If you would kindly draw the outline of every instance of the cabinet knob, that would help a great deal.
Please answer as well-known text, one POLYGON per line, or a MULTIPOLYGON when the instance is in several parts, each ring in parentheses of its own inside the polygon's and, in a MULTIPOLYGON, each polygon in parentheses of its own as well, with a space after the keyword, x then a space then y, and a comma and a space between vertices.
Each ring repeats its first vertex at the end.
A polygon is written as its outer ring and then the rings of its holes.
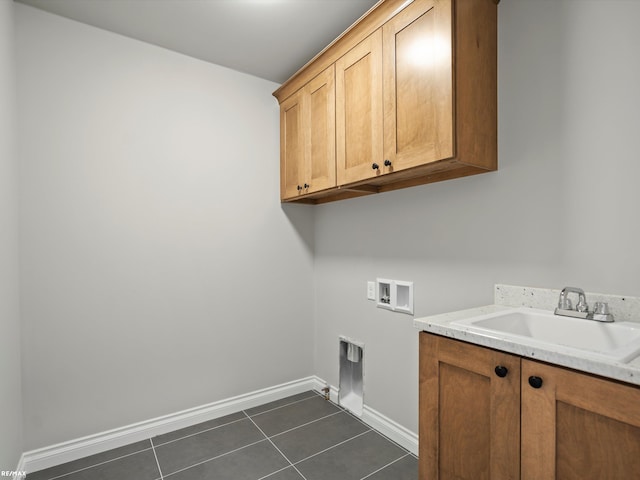
POLYGON ((392 162, 390 160, 386 159, 384 162, 384 165, 388 167, 392 165, 392 162))
POLYGON ((372 169, 374 170, 378 170, 379 169, 379 165, 377 163, 373 163, 372 165, 372 169))
POLYGON ((495 367, 495 373, 498 377, 503 378, 507 376, 508 372, 508 368, 500 365, 499 365, 495 367))
POLYGON ((309 184, 305 183, 303 188, 307 189, 308 188, 311 186, 309 184))
POLYGON ((542 387, 543 382, 542 378, 535 376, 531 376, 527 379, 531 387, 535 388, 537 389, 542 387))
POLYGON ((298 192, 299 191, 303 189, 304 188, 299 185, 297 187, 298 192))

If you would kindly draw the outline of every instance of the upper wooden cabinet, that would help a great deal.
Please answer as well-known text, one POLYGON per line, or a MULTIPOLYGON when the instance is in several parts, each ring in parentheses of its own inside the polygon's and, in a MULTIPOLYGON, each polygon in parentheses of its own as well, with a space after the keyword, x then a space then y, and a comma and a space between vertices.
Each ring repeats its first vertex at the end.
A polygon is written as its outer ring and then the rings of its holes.
POLYGON ((336 186, 335 153, 335 81, 334 66, 331 65, 302 88, 280 105, 281 141, 281 199, 291 200, 336 186))
POLYGON ((497 0, 384 0, 273 93, 281 104, 281 136, 282 200, 318 203, 374 193, 495 170, 497 164, 497 0), (309 117, 308 99, 311 83, 335 71, 335 97, 323 96, 326 102, 334 101, 335 110, 329 112, 329 104, 323 104, 322 111, 336 114, 332 125, 318 132, 309 117), (333 148, 334 181, 312 183, 301 173, 309 163, 309 149, 323 152, 322 158, 328 159, 333 148))

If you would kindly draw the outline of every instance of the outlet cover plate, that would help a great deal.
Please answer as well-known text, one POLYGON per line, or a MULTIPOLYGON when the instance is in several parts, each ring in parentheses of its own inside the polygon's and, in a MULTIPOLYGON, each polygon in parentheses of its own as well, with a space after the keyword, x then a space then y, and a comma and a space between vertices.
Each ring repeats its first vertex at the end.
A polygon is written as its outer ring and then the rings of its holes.
POLYGON ((370 300, 374 300, 374 302, 376 298, 375 291, 375 282, 371 281, 367 281, 367 299, 370 300))

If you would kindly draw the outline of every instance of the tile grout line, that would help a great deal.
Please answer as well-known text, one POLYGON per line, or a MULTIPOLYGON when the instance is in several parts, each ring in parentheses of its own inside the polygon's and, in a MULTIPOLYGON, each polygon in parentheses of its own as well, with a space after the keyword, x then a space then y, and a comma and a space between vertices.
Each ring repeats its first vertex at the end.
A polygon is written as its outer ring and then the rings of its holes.
POLYGON ((374 432, 384 439, 391 443, 398 448, 405 452, 409 455, 413 456, 417 459, 418 457, 399 444, 382 433, 374 429, 372 429, 374 432))
POLYGON ((248 416, 246 412, 243 411, 247 417, 254 425, 265 437, 271 444, 282 456, 290 465, 302 478, 303 480, 307 480, 305 476, 299 470, 284 454, 275 444, 265 433, 254 421, 251 417, 248 416))
POLYGON ((188 470, 192 468, 226 456, 244 449, 260 443, 265 441, 265 439, 262 439, 243 446, 208 459, 199 462, 188 466, 171 473, 165 475, 165 479, 183 471, 188 470))
MULTIPOLYGON (((157 447, 163 446, 172 443, 194 436, 204 433, 233 424, 239 422, 247 420, 244 417, 219 425, 203 430, 174 439, 164 442, 158 444, 157 447)), ((190 428, 189 426, 184 428, 190 428)), ((167 433, 172 433, 171 431, 167 433)))
MULTIPOLYGON (((157 447, 162 446, 175 442, 213 430, 236 423, 242 421, 246 420, 246 417, 242 417, 242 418, 209 428, 203 430, 161 443, 158 443, 157 447)), ((314 394, 312 396, 299 400, 255 414, 252 416, 257 416, 266 413, 288 406, 308 400, 314 398, 314 394)), ((240 411, 242 412, 237 413, 244 413, 244 411, 240 411)))
MULTIPOLYGON (((151 447, 146 448, 124 455, 107 460, 52 477, 48 477, 43 480, 55 480, 98 466, 114 461, 152 449, 155 456, 155 449, 152 440, 148 439, 150 441, 151 447)), ((219 428, 230 425, 237 422, 246 420, 246 416, 236 420, 187 435, 161 443, 155 446, 163 446, 187 438, 203 433, 219 428)), ((311 395, 308 397, 256 414, 254 416, 260 415, 281 408, 308 400, 316 397, 317 392, 311 390, 311 395)), ((162 477, 162 473, 160 471, 161 478, 157 480, 164 480, 162 477)), ((248 416, 244 411, 238 412, 248 416)))
POLYGON ((83 471, 112 462, 118 460, 147 451, 152 449, 152 446, 144 449, 134 452, 101 462, 66 473, 52 477, 49 477, 48 480, 55 480, 83 471))
POLYGON ((276 434, 273 435, 269 438, 273 438, 290 432, 295 430, 312 424, 339 414, 344 412, 338 411, 333 413, 319 418, 308 422, 304 424, 297 426, 276 434))
MULTIPOLYGON (((245 411, 241 411, 245 416, 236 420, 219 425, 162 443, 154 445, 152 439, 148 439, 151 446, 134 452, 107 460, 59 475, 53 477, 49 477, 45 480, 57 480, 68 476, 77 473, 118 460, 140 453, 152 450, 161 476, 158 480, 164 480, 165 476, 161 470, 155 449, 155 447, 164 446, 193 436, 246 420, 252 420, 245 411)), ((177 473, 198 465, 214 460, 223 456, 264 441, 263 439, 250 444, 203 461, 169 474, 165 477, 171 476, 177 473)), ((311 392, 313 393, 308 397, 276 407, 254 415, 256 416, 276 410, 288 406, 315 398, 315 392, 311 392)), ((327 416, 334 415, 341 412, 336 412, 327 416)), ((259 429, 263 435, 267 436, 259 429)), ((255 426, 255 422, 252 422, 255 426)))
MULTIPOLYGON (((382 437, 395 445, 399 448, 406 452, 410 455, 417 459, 417 456, 395 441, 391 439, 377 430, 366 423, 360 418, 352 412, 346 409, 346 408, 332 400, 326 400, 348 415, 352 418, 371 430, 375 432, 382 437)), ((313 392, 324 399, 324 395, 316 391, 313 392)))
MULTIPOLYGON (((368 433, 373 432, 401 449, 405 454, 393 461, 360 479, 364 480, 408 456, 417 457, 395 442, 371 427, 351 412, 332 401, 328 401, 339 410, 338 411, 278 433, 269 437, 256 423, 251 416, 244 410, 240 412, 244 417, 194 433, 155 445, 152 438, 148 439, 150 447, 146 448, 53 477, 48 477, 48 480, 57 480, 80 472, 134 455, 152 450, 160 476, 159 480, 163 480, 176 474, 257 444, 266 440, 276 449, 289 465, 262 477, 258 480, 266 479, 288 468, 293 468, 303 479, 308 480, 296 466, 303 462, 342 445, 368 433), (156 447, 162 446, 243 421, 248 419, 265 438, 205 460, 168 474, 164 475, 161 469, 156 451, 156 447), (300 460, 293 462, 279 449, 271 439, 336 415, 344 413, 364 426, 367 430, 350 438, 300 460)), ((320 393, 313 391, 309 397, 298 400, 257 413, 253 417, 258 416, 319 397, 324 398, 320 393)))
POLYGON ((366 423, 353 413, 340 405, 330 400, 329 401, 335 406, 355 420, 359 422, 366 427, 373 431, 386 440, 392 443, 397 447, 417 459, 418 456, 409 451, 404 447, 398 443, 377 430, 366 423))
MULTIPOLYGON (((290 465, 282 468, 260 478, 259 480, 266 479, 291 467, 305 480, 307 480, 296 465, 339 446, 372 431, 376 433, 381 437, 393 443, 406 452, 406 450, 379 432, 372 428, 353 414, 341 406, 330 402, 337 407, 338 411, 271 436, 276 437, 341 413, 345 413, 366 427, 366 431, 293 463, 284 454, 246 412, 242 411, 245 417, 182 437, 157 445, 158 447, 172 443, 182 439, 190 437, 242 421, 246 419, 250 420, 253 424, 290 465)), ((159 480, 165 480, 165 476, 162 472, 153 439, 149 439, 151 447, 127 454, 53 477, 48 480, 60 479, 70 475, 150 450, 152 450, 160 476, 159 480)), ((264 441, 264 439, 244 446, 171 473, 166 476, 168 477, 189 469, 243 449, 264 441)), ((364 480, 408 456, 416 457, 410 451, 400 457, 360 479, 364 480)), ((322 395, 318 394, 312 396, 258 413, 256 416, 311 399, 322 395)))
POLYGON ((262 480, 266 479, 283 471, 292 467, 291 465, 288 465, 280 469, 266 475, 257 479, 258 480, 262 480))
POLYGON ((363 477, 359 480, 364 480, 381 471, 395 463, 405 458, 411 454, 407 453, 406 454, 387 464, 378 469, 363 477))
POLYGON ((164 480, 164 478, 159 462, 155 449, 155 447, 153 443, 153 439, 150 439, 150 441, 152 449, 158 470, 160 474, 160 480, 164 480))
POLYGON ((313 399, 315 396, 313 395, 299 400, 298 400, 276 407, 251 415, 247 414, 245 410, 241 411, 248 417, 253 417, 262 415, 279 409, 293 405, 299 403, 313 399))
POLYGON ((340 446, 357 438, 373 431, 374 430, 370 429, 366 431, 356 435, 346 440, 340 442, 336 444, 321 451, 304 458, 296 462, 295 462, 294 466, 312 458, 324 453, 335 448, 340 446))

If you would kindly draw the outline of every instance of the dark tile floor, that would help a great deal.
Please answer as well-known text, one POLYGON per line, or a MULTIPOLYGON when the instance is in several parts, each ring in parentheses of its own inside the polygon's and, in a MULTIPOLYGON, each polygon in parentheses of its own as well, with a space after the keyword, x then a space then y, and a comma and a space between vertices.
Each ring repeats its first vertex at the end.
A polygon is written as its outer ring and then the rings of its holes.
POLYGON ((257 407, 95 455, 27 475, 27 480, 210 480, 353 480, 417 480, 417 458, 381 435, 335 404, 326 401, 318 393, 310 391, 257 407))

